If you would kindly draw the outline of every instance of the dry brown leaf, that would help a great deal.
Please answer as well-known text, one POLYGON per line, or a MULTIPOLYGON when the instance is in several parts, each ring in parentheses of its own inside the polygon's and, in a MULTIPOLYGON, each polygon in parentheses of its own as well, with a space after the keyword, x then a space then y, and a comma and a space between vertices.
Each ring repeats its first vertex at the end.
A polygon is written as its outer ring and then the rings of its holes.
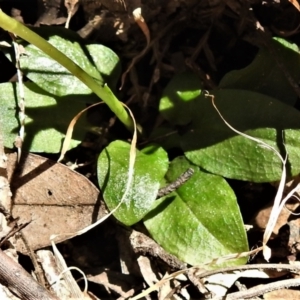
MULTIPOLYGON (((16 168, 16 154, 9 154, 7 170, 13 196, 13 206, 12 213, 14 217, 20 217, 20 222, 24 223, 31 220, 31 223, 23 230, 27 237, 29 245, 35 250, 50 245, 50 236, 53 234, 75 232, 95 222, 106 214, 105 208, 103 203, 100 199, 99 190, 85 177, 63 165, 37 155, 29 154, 24 154, 21 159, 20 165, 16 168)), ((21 239, 17 240, 17 250, 23 253, 28 253, 21 239)), ((58 242, 67 239, 63 234, 56 241, 58 242)))
MULTIPOLYGON (((276 224, 273 230, 273 234, 277 235, 279 231, 280 228, 286 224, 287 224, 288 220, 290 217, 292 212, 293 212, 300 206, 299 202, 293 202, 291 203, 287 203, 285 207, 287 209, 283 209, 280 213, 276 224)), ((272 208, 273 201, 263 208, 258 212, 250 223, 250 224, 254 225, 255 229, 265 230, 267 223, 269 219, 272 208)))

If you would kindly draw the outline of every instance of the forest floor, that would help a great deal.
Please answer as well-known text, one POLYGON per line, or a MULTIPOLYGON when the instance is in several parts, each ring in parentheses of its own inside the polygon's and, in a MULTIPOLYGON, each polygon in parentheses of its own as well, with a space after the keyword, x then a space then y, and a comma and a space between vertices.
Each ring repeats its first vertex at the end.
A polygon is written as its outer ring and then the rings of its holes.
MULTIPOLYGON (((4 12, 27 25, 39 27, 64 27, 70 14, 69 29, 78 33, 82 38, 107 46, 119 56, 122 67, 122 76, 117 83, 118 97, 131 108, 136 119, 145 131, 144 143, 152 130, 163 122, 157 108, 164 89, 175 74, 189 70, 196 74, 203 85, 203 89, 211 90, 217 87, 224 75, 231 71, 245 68, 252 62, 267 38, 281 37, 300 46, 300 9, 297 1, 264 1, 250 0, 246 1, 148 0, 99 1, 95 0, 69 1, 52 0, 8 0, 2 0, 0 6, 4 12)), ((180 260, 165 251, 147 236, 147 231, 141 223, 127 228, 111 217, 89 232, 57 244, 68 266, 76 266, 88 277, 88 299, 126 299, 137 295, 167 275, 186 267, 180 260)), ((219 269, 220 277, 211 278, 212 274, 202 274, 200 278, 192 272, 186 272, 176 279, 162 283, 142 299, 222 299, 224 293, 229 295, 227 299, 296 299, 300 297, 299 268, 297 262, 299 258, 300 224, 297 217, 291 218, 291 213, 281 214, 278 236, 270 242, 273 265, 266 266, 262 254, 255 255, 247 265, 231 270, 219 269), (283 283, 290 279, 299 281, 295 283, 283 283), (233 273, 237 277, 229 278, 233 273)), ((273 184, 226 179, 237 197, 244 224, 255 224, 260 228, 247 234, 250 249, 261 246, 263 230, 269 217, 276 190, 273 184)), ((84 141, 83 146, 69 152, 67 165, 90 163, 76 170, 97 186, 96 169, 96 160, 100 150, 115 139, 131 140, 131 136, 120 122, 114 120, 114 116, 106 107, 94 111, 89 117, 101 121, 96 124, 109 132, 100 146, 96 145, 99 141, 90 137, 84 141)), ((14 75, 15 69, 4 57, 0 58, 1 69, 0 80, 5 83, 14 75)), ((24 249, 23 254, 18 252, 18 262, 31 274, 36 268, 24 249)), ((170 148, 168 154, 171 159, 181 154, 181 150, 170 148)), ((34 234, 36 245, 44 245, 37 229, 34 234)), ((289 210, 296 214, 299 206, 298 202, 289 204, 289 210)), ((74 222, 81 222, 86 216, 77 212, 74 222)), ((75 279, 82 279, 81 272, 71 271, 75 279)), ((7 299, 19 299, 19 292, 12 293, 7 299)), ((56 161, 59 154, 43 155, 56 161)), ((70 299, 74 296, 60 294, 59 299, 70 299)), ((55 176, 59 177, 64 171, 56 168, 55 176)), ((78 280, 79 288, 84 289, 84 280, 78 280)), ((1 31, 1 39, 8 39, 7 33, 1 31)), ((57 228, 68 226, 58 222, 57 228)), ((293 107, 299 108, 299 98, 293 107)), ((48 290, 52 288, 42 280, 48 290)), ((34 184, 40 188, 42 181, 34 184)), ((83 188, 90 189, 88 182, 83 188)), ((89 224, 81 223, 81 228, 89 224)), ((61 190, 67 189, 62 185, 61 190)))

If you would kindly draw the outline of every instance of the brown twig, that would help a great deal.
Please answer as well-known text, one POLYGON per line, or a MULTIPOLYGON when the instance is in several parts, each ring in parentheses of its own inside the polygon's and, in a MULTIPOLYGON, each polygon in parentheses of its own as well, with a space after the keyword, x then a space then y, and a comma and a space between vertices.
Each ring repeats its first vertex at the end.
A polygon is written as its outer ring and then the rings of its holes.
POLYGON ((23 224, 18 224, 17 221, 16 221, 10 232, 0 241, 0 247, 2 247, 2 246, 9 238, 13 237, 16 233, 20 231, 27 226, 30 222, 27 222, 23 224))
POLYGON ((22 267, 11 258, 5 254, 1 249, 0 252, 0 283, 8 287, 8 289, 23 300, 51 300, 58 300, 58 298, 53 295, 43 287, 36 282, 22 267))
POLYGON ((25 247, 27 249, 28 253, 29 256, 34 267, 34 272, 39 283, 40 284, 45 287, 46 287, 46 282, 43 271, 40 265, 37 260, 36 256, 33 250, 30 246, 27 239, 25 234, 21 230, 21 237, 25 247))
MULTIPOLYGON (((194 274, 198 278, 202 278, 211 276, 220 273, 226 273, 236 271, 255 270, 274 270, 278 272, 285 272, 300 273, 300 267, 298 266, 286 264, 255 264, 251 265, 247 265, 231 267, 224 268, 213 270, 201 272, 200 274, 194 274)), ((241 291, 229 294, 226 296, 226 300, 234 300, 252 298, 266 293, 272 291, 284 288, 295 286, 300 286, 300 279, 298 278, 296 279, 291 279, 279 281, 264 285, 260 285, 244 291, 241 291)), ((221 297, 215 297, 214 300, 219 300, 224 299, 221 297)))
POLYGON ((231 267, 229 267, 218 269, 207 271, 202 272, 198 274, 197 273, 195 274, 198 278, 202 278, 214 275, 214 274, 231 272, 234 271, 254 270, 252 269, 260 270, 275 270, 278 272, 288 271, 294 273, 300 273, 300 267, 298 266, 287 264, 255 264, 251 265, 246 265, 231 267))
MULTIPOLYGON (((247 299, 255 297, 273 291, 286 288, 300 286, 300 278, 295 278, 297 279, 288 279, 263 285, 259 285, 252 288, 248 290, 232 293, 226 296, 226 300, 232 300, 247 299)), ((222 297, 215 297, 217 298, 213 298, 213 300, 220 300, 224 298, 222 297)))
POLYGON ((133 230, 132 229, 129 237, 130 243, 134 252, 141 255, 146 256, 150 255, 150 256, 158 258, 165 262, 168 266, 174 269, 185 269, 187 264, 181 261, 175 256, 166 252, 166 251, 153 240, 144 234, 140 232, 133 230))

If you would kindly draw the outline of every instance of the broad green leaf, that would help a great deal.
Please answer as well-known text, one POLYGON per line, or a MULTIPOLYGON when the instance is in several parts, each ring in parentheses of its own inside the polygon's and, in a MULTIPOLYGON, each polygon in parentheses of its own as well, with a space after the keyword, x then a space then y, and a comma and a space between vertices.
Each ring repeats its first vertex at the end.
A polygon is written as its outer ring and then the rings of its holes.
POLYGON ((103 45, 99 44, 87 44, 86 47, 90 56, 91 56, 93 63, 104 80, 105 84, 106 82, 110 88, 114 90, 116 86, 120 76, 121 72, 121 66, 119 58, 111 49, 103 45))
MULTIPOLYGON (((236 198, 231 188, 223 178, 219 176, 210 174, 200 171, 198 167, 191 165, 184 157, 178 157, 171 164, 166 176, 167 182, 173 182, 180 175, 190 167, 194 168, 194 173, 190 179, 170 195, 156 201, 152 210, 144 217, 144 223, 151 235, 163 248, 183 261, 192 265, 196 265, 206 263, 214 259, 230 254, 248 251, 247 239, 238 205, 237 206, 236 198)), ((242 264, 246 262, 245 258, 228 262, 224 265, 231 265, 242 264)))
MULTIPOLYGON (((160 183, 166 172, 168 167, 168 160, 167 153, 160 147, 153 145, 146 148, 141 151, 137 151, 137 155, 134 170, 134 176, 132 185, 128 194, 124 202, 114 214, 118 220, 127 225, 131 225, 141 220, 150 209, 157 196, 160 183)), ((129 157, 130 145, 122 141, 114 141, 105 148, 101 153, 98 159, 97 170, 99 185, 103 193, 104 200, 110 210, 116 207, 124 194, 128 178, 129 157)))
MULTIPOLYGON (((225 177, 256 182, 267 182, 280 180, 282 170, 282 163, 276 154, 255 142, 237 134, 227 127, 214 108, 209 98, 201 97, 195 106, 191 130, 182 136, 182 147, 187 158, 192 162, 208 171, 225 177)), ((217 90, 213 92, 216 105, 227 122, 236 129, 258 138, 279 150, 284 157, 284 148, 281 137, 284 137, 286 148, 289 155, 287 167, 289 175, 297 175, 300 171, 300 113, 295 109, 273 98, 255 92, 227 89, 229 90, 217 90)))
MULTIPOLYGON (((35 31, 43 37, 47 39, 49 43, 53 45, 71 59, 98 82, 102 85, 107 82, 113 89, 120 74, 120 64, 118 56, 111 50, 103 45, 95 44, 88 44, 75 33, 65 29, 52 27, 50 28, 36 28, 35 31)), ((34 82, 41 88, 47 92, 56 96, 77 95, 90 94, 91 90, 83 83, 66 69, 35 46, 23 42, 26 53, 21 56, 20 60, 21 68, 25 75, 34 82)), ((10 53, 7 55, 11 61, 14 61, 14 54, 10 53)))
POLYGON ((298 46, 280 38, 274 38, 270 43, 270 47, 266 48, 266 47, 260 49, 257 55, 252 63, 244 69, 232 71, 226 74, 219 84, 219 88, 242 89, 254 91, 273 97, 287 104, 294 105, 297 99, 297 95, 288 79, 289 75, 293 79, 296 84, 300 81, 300 58, 298 46), (288 74, 288 75, 284 73, 284 69, 288 74))
POLYGON ((202 85, 198 77, 194 74, 190 72, 185 72, 174 76, 165 89, 159 105, 159 110, 165 119, 169 121, 170 123, 178 125, 185 125, 191 121, 190 109, 193 107, 191 105, 194 100, 198 98, 201 92, 202 85))
MULTIPOLYGON (((26 115, 25 124, 25 139, 23 149, 33 152, 38 152, 57 153, 59 152, 68 126, 73 117, 80 111, 85 108, 85 104, 80 102, 84 100, 87 102, 95 102, 95 96, 89 95, 58 97, 53 97, 48 95, 33 83, 28 82, 24 84, 24 89, 26 105, 25 110, 26 115), (81 101, 76 101, 76 97, 80 97, 81 101)), ((20 124, 19 124, 17 104, 20 99, 19 94, 19 88, 18 84, 8 83, 2 83, 0 86, 0 96, 1 106, 0 115, 2 132, 4 137, 5 146, 12 149, 15 138, 18 134, 20 124)), ((74 147, 81 142, 85 134, 90 128, 83 115, 76 125, 70 147, 74 147)))

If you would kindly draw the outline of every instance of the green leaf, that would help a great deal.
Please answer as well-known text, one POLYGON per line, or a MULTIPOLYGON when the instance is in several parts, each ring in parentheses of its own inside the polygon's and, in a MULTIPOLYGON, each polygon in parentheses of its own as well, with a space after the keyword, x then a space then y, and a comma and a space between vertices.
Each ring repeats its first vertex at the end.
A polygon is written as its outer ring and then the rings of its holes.
MULTIPOLYGON (((168 167, 168 160, 167 153, 160 147, 153 145, 146 148, 141 151, 137 151, 137 155, 134 170, 134 178, 128 194, 124 202, 114 214, 118 220, 127 225, 131 225, 141 220, 151 207, 157 196, 160 183, 166 172, 168 167)), ((120 201, 124 193, 128 179, 129 155, 130 145, 122 141, 114 141, 102 151, 98 159, 97 170, 99 185, 103 193, 104 200, 110 210, 114 209, 120 201)))
POLYGON ((219 88, 242 89, 254 91, 273 97, 287 104, 294 105, 297 99, 297 95, 292 87, 283 71, 284 68, 297 84, 300 80, 300 58, 298 46, 280 38, 274 38, 270 43, 270 48, 261 48, 252 63, 244 69, 232 71, 226 74, 219 84, 219 88), (270 52, 270 49, 273 49, 274 53, 270 52))
MULTIPOLYGON (((196 265, 206 263, 213 259, 230 254, 248 251, 246 235, 236 198, 231 188, 222 177, 210 174, 200 171, 198 167, 191 165, 184 157, 177 157, 171 164, 166 176, 167 182, 173 182, 178 176, 191 167, 195 170, 192 177, 175 192, 155 202, 152 210, 144 217, 144 223, 153 238, 167 251, 176 256, 183 261, 192 265, 196 265)), ((242 264, 246 262, 245 258, 227 262, 225 265, 233 265, 242 264)))
MULTIPOLYGON (((227 127, 214 108, 210 99, 202 97, 194 107, 193 124, 190 131, 182 136, 182 147, 187 158, 192 162, 208 171, 225 177, 256 182, 267 182, 280 180, 282 170, 282 163, 276 154, 255 142, 237 134, 227 127)), ((279 150, 284 158, 285 154, 282 140, 284 136, 288 159, 288 175, 297 175, 300 171, 300 113, 295 109, 273 98, 253 92, 240 90, 227 90, 217 90, 213 92, 216 105, 227 122, 236 129, 249 135, 258 138, 279 150)))
MULTIPOLYGON (((25 110, 26 114, 25 125, 25 137, 23 149, 32 152, 38 152, 57 153, 60 151, 63 139, 68 126, 73 117, 80 111, 85 108, 84 100, 87 102, 95 102, 96 96, 91 95, 79 96, 53 97, 48 95, 33 83, 28 82, 24 84, 24 89, 26 105, 25 110), (77 101, 76 98, 80 97, 81 101, 77 101)), ((2 83, 0 86, 0 96, 1 106, 0 115, 2 131, 4 138, 4 143, 7 148, 12 148, 20 127, 19 123, 16 94, 20 100, 19 91, 19 85, 11 83, 2 83)), ((90 128, 83 115, 76 125, 70 147, 74 147, 81 142, 85 134, 90 128)))
POLYGON ((173 124, 178 125, 185 125, 191 121, 191 114, 192 102, 199 97, 201 93, 202 85, 198 77, 194 74, 190 72, 184 72, 186 73, 181 73, 174 76, 165 89, 159 105, 159 110, 164 118, 173 124))
POLYGON ((121 72, 121 66, 119 58, 111 49, 103 45, 99 44, 88 44, 86 46, 87 50, 93 61, 93 63, 104 80, 110 88, 114 90, 116 86, 120 76, 121 72))
MULTIPOLYGON (((54 46, 77 64, 100 84, 108 83, 110 87, 114 88, 119 77, 120 73, 120 64, 118 56, 111 50, 103 45, 95 44, 89 45, 75 33, 63 28, 58 28, 53 27, 49 28, 34 28, 36 32, 48 40, 48 42, 54 46)), ((42 51, 33 45, 22 42, 26 52, 21 56, 20 60, 21 68, 25 75, 34 82, 41 88, 47 92, 56 96, 64 96, 72 94, 79 95, 86 94, 90 94, 91 90, 82 82, 62 66, 42 51)), ((12 62, 14 60, 14 53, 6 54, 12 62)))

